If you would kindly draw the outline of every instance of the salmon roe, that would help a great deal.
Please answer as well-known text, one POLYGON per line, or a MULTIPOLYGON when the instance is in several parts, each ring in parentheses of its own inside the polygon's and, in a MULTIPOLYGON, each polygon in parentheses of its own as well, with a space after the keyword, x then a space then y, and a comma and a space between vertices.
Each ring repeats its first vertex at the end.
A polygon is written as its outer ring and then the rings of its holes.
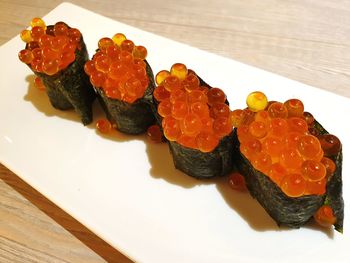
POLYGON ((202 152, 210 152, 214 150, 219 143, 221 138, 228 135, 232 132, 232 114, 226 102, 226 95, 221 89, 202 86, 198 77, 194 71, 187 69, 186 65, 180 63, 176 63, 171 67, 170 71, 164 70, 160 71, 155 77, 157 86, 153 93, 154 97, 158 103, 158 114, 163 117, 162 126, 164 132, 164 136, 170 141, 175 141, 183 146, 199 150, 202 152))
POLYGON ((147 130, 147 135, 152 142, 157 143, 161 143, 162 141, 162 133, 159 126, 157 125, 151 125, 147 130))
POLYGON ((109 120, 102 118, 104 119, 99 119, 96 123, 96 127, 98 131, 104 134, 106 134, 110 132, 112 128, 112 124, 109 121, 109 120))
POLYGON ((326 227, 328 227, 332 225, 336 222, 336 218, 334 214, 333 209, 328 205, 322 205, 314 215, 314 218, 317 223, 321 226, 326 227))
POLYGON ((234 190, 241 191, 246 191, 247 189, 247 187, 243 175, 237 172, 234 172, 229 175, 228 179, 230 187, 234 190))
POLYGON ((75 55, 76 49, 80 49, 81 34, 79 30, 74 28, 71 28, 63 22, 57 22, 55 25, 47 27, 44 21, 40 18, 33 18, 31 22, 31 30, 23 30, 20 35, 21 39, 26 43, 26 48, 20 51, 18 55, 20 60, 31 67, 33 71, 39 72, 51 76, 68 67, 71 63, 75 61, 75 55))
POLYGON ((34 84, 36 88, 40 90, 44 90, 46 89, 44 83, 43 83, 41 78, 36 76, 34 80, 34 84))
POLYGON ((304 112, 304 104, 299 99, 290 99, 283 103, 277 102, 268 102, 265 95, 260 92, 254 92, 248 95, 247 101, 248 109, 242 110, 235 110, 230 113, 230 121, 237 129, 237 135, 240 142, 240 151, 250 162, 254 168, 266 174, 273 182, 277 184, 286 195, 292 197, 297 197, 305 195, 321 195, 325 193, 328 178, 332 176, 336 169, 336 165, 331 157, 336 155, 339 151, 341 147, 341 143, 337 137, 329 134, 323 135, 315 133, 314 118, 310 112, 304 112))
MULTIPOLYGON (((106 96, 112 99, 117 99, 129 103, 134 103, 135 101, 143 96, 149 84, 149 78, 147 74, 145 59, 147 55, 147 51, 145 47, 141 46, 136 46, 132 41, 127 39, 124 34, 118 33, 111 38, 103 37, 98 42, 98 50, 93 57, 93 58, 85 63, 84 69, 87 75, 89 75, 92 85, 103 90, 106 96)), ((163 100, 167 97, 166 90, 162 92, 158 92, 158 98, 163 100)))

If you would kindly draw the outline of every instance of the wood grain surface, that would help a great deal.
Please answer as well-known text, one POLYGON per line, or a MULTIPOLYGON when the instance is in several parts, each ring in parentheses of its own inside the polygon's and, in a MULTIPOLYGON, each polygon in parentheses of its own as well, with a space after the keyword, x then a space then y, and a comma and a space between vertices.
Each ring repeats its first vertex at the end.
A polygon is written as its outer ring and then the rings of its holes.
MULTIPOLYGON (((197 0, 147 0, 143 1, 127 0, 112 1, 77 0, 71 2, 124 23, 218 54, 282 75, 301 82, 345 96, 350 97, 350 51, 350 1, 344 0, 231 0, 208 0, 204 2, 197 0)), ((6 168, 0 164, 0 262, 131 262, 128 259, 24 182, 6 168)), ((19 33, 34 16, 43 16, 58 5, 61 1, 25 0, 0 0, 0 44, 4 43, 19 33)))

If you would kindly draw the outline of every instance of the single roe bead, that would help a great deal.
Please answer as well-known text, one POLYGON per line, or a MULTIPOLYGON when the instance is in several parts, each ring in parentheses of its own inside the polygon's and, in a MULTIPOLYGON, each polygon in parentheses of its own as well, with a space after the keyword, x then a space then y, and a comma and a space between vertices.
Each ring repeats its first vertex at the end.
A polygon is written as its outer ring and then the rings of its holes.
POLYGON ((98 42, 98 48, 101 50, 107 50, 107 48, 112 47, 110 46, 114 47, 114 43, 113 40, 107 37, 103 37, 105 38, 101 38, 98 42))
POLYGON ((185 90, 189 92, 190 92, 196 89, 199 89, 200 82, 198 78, 195 74, 187 74, 186 78, 183 80, 182 84, 185 90))
POLYGON ((280 160, 281 165, 288 169, 295 170, 295 169, 299 169, 301 166, 303 161, 302 157, 298 151, 296 149, 292 148, 286 148, 281 151, 281 155, 280 160))
POLYGON ((157 85, 161 85, 166 78, 170 75, 170 72, 166 70, 161 70, 163 71, 158 72, 155 78, 156 82, 157 85))
POLYGON ((174 90, 181 88, 181 84, 180 80, 175 76, 171 75, 169 76, 165 79, 163 84, 165 88, 166 89, 170 92, 172 92, 174 90))
MULTIPOLYGON (((298 145, 298 150, 303 157, 310 159, 315 159, 321 151, 321 146, 319 141, 315 136, 309 135, 304 135, 300 137, 298 145)), ((321 157, 320 160, 322 157, 321 155, 321 157)))
POLYGON ((338 154, 338 151, 339 153, 341 147, 341 143, 339 139, 334 135, 330 134, 327 134, 319 136, 320 143, 325 155, 328 156, 332 156, 338 154))
POLYGON ((201 102, 195 102, 190 105, 190 111, 198 116, 203 119, 204 118, 208 118, 209 116, 209 111, 207 105, 201 102))
POLYGON ((135 46, 136 45, 132 42, 134 41, 129 40, 125 40, 121 43, 120 48, 121 46, 121 50, 126 51, 130 53, 132 53, 135 46))
POLYGON ((125 35, 121 33, 119 33, 115 34, 112 38, 113 42, 118 46, 120 47, 123 41, 126 40, 126 36, 125 35))
POLYGON ((158 112, 160 116, 165 117, 171 115, 172 107, 172 105, 169 99, 164 99, 166 100, 161 101, 159 105, 158 106, 158 112))
POLYGON ((147 56, 147 49, 143 46, 135 46, 133 50, 133 54, 134 58, 136 58, 140 59, 145 60, 147 56))
POLYGON ((178 100, 172 104, 171 111, 172 116, 176 119, 180 120, 182 119, 188 114, 189 110, 188 104, 184 101, 178 100))
POLYGON ((287 196, 292 197, 299 197, 303 195, 306 189, 306 182, 302 175, 300 174, 288 174, 282 179, 281 184, 281 189, 287 196))
POLYGON ((112 126, 110 122, 106 119, 99 119, 96 123, 96 127, 98 131, 104 134, 106 134, 110 132, 112 128, 112 126))
POLYGON ((170 74, 177 77, 178 79, 183 80, 186 78, 188 72, 187 67, 183 64, 179 63, 175 63, 177 64, 172 65, 170 72, 170 74))
POLYGON ((312 160, 307 160, 303 162, 301 169, 302 174, 307 180, 312 181, 318 181, 326 177, 326 169, 324 165, 320 162, 312 160))
POLYGON ((28 42, 33 41, 33 38, 32 38, 30 30, 23 30, 22 32, 21 30, 20 36, 23 42, 24 41, 26 43, 30 43, 28 42))
POLYGON ((162 133, 159 126, 157 125, 151 125, 147 130, 147 134, 151 141, 158 143, 162 142, 162 133))
POLYGON ((256 154, 261 152, 262 146, 261 142, 257 139, 256 138, 252 138, 240 144, 240 149, 241 153, 243 153, 246 158, 250 159, 256 154))
POLYGON ((267 174, 271 167, 272 163, 271 156, 263 152, 260 152, 252 156, 251 162, 254 168, 259 171, 263 173, 267 174))
POLYGON ((291 131, 293 131, 301 133, 306 133, 308 130, 308 126, 305 120, 299 117, 291 117, 287 119, 288 124, 290 132, 291 131))
POLYGON ((229 183, 230 187, 234 190, 241 191, 246 191, 247 189, 243 175, 237 172, 235 172, 229 175, 229 183))
POLYGON ((300 137, 302 136, 302 134, 297 132, 288 132, 282 139, 285 144, 286 147, 295 148, 298 146, 300 137))
POLYGON ((95 67, 95 65, 94 61, 90 60, 86 62, 84 66, 84 70, 86 74, 90 76, 92 72, 96 70, 95 67))
POLYGON ((66 24, 61 22, 59 22, 55 24, 54 27, 53 31, 55 36, 67 36, 68 34, 68 28, 66 24))
POLYGON ((282 137, 283 136, 288 132, 288 128, 289 129, 287 120, 282 118, 276 117, 271 120, 271 124, 269 134, 272 136, 282 137))
POLYGON ((249 109, 254 112, 257 112, 265 109, 268 103, 268 102, 267 98, 265 94, 259 91, 257 91, 250 93, 247 97, 246 102, 249 109))
POLYGON ((322 205, 315 214, 314 217, 315 221, 321 226, 326 227, 328 227, 332 225, 336 222, 336 218, 334 214, 333 209, 328 205, 322 205))
POLYGON ((96 87, 102 87, 102 86, 104 83, 106 78, 104 73, 100 71, 95 70, 95 71, 92 72, 90 76, 90 80, 92 85, 96 87))
POLYGON ((321 160, 321 162, 325 167, 327 172, 326 176, 329 177, 333 175, 336 169, 336 165, 334 161, 329 158, 325 157, 324 156, 321 160))
POLYGON ((286 118, 288 115, 288 111, 284 104, 279 102, 275 102, 271 104, 270 104, 267 111, 268 111, 270 117, 273 118, 286 118))
POLYGON ((165 89, 163 85, 161 85, 156 88, 155 89, 153 93, 154 98, 159 102, 164 100, 170 98, 170 92, 165 89))
POLYGON ((29 64, 31 63, 34 57, 32 52, 30 50, 24 49, 25 50, 21 50, 18 55, 19 59, 24 63, 29 64))
POLYGON ((211 105, 215 103, 224 103, 226 100, 226 96, 224 92, 221 89, 217 88, 210 88, 207 94, 208 100, 208 104, 211 105))
POLYGON ((200 133, 200 132, 202 128, 202 123, 200 118, 196 115, 192 113, 188 113, 183 119, 181 123, 181 130, 183 133, 184 134, 190 136, 195 136, 200 133))
POLYGON ((35 87, 39 89, 40 90, 45 90, 45 87, 41 79, 41 78, 36 76, 34 80, 34 83, 35 87))
POLYGON ((224 103, 213 103, 210 109, 210 116, 215 119, 215 118, 222 117, 228 118, 230 113, 230 110, 228 105, 224 103))
POLYGON ((164 133, 164 136, 170 141, 176 141, 177 139, 181 134, 180 126, 178 122, 175 119, 166 117, 163 120, 162 124, 164 133))
POLYGON ((31 27, 37 27, 35 26, 41 27, 45 29, 46 29, 46 27, 45 22, 40 18, 36 17, 32 19, 30 23, 31 27))
POLYGON ((59 69, 59 61, 56 59, 52 59, 54 60, 44 60, 42 66, 43 67, 42 69, 44 73, 51 76, 57 73, 59 69))
POLYGON ((70 41, 73 43, 77 43, 76 44, 80 42, 81 38, 81 33, 78 29, 74 28, 69 28, 68 31, 68 36, 70 37, 70 41))
POLYGON ((303 117, 304 110, 304 106, 302 102, 298 99, 288 99, 284 104, 287 109, 288 113, 288 117, 303 117))
POLYGON ((196 140, 198 148, 201 152, 210 152, 214 150, 219 143, 219 138, 212 133, 210 133, 205 131, 200 133, 196 136, 196 140))
POLYGON ((268 127, 265 124, 265 123, 258 121, 253 121, 253 122, 249 124, 249 131, 252 136, 260 139, 266 136, 268 131, 268 127))

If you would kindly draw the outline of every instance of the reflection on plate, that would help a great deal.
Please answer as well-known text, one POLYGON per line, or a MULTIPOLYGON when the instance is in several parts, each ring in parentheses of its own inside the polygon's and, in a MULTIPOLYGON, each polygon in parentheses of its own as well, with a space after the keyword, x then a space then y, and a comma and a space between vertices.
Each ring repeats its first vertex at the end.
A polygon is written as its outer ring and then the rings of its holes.
MULTIPOLYGON (((299 230, 279 229, 255 200, 247 194, 230 191, 225 179, 199 181, 191 178, 174 169, 167 145, 150 144, 144 136, 127 136, 117 132, 103 137, 95 131, 94 124, 84 127, 73 112, 60 112, 51 107, 45 94, 33 88, 31 71, 17 60, 17 52, 23 47, 20 38, 16 37, 1 47, 0 52, 2 58, 0 109, 0 161, 35 188, 119 250, 136 261, 155 262, 280 262, 282 258, 287 262, 345 262, 350 241, 347 229, 350 223, 345 217, 345 234, 321 231, 314 226, 308 225, 299 230)), ((149 53, 148 60, 155 72, 169 67, 176 62, 182 62, 192 68, 211 85, 222 88, 228 96, 232 108, 242 108, 247 94, 254 90, 262 90, 272 99, 282 101, 292 97, 303 99, 307 111, 311 111, 327 130, 335 134, 342 140, 344 149, 344 203, 349 203, 348 157, 350 124, 335 116, 350 112, 350 100, 228 59, 227 59, 130 27, 70 4, 64 3, 56 8, 43 19, 49 24, 62 20, 82 31, 91 55, 99 38, 121 32, 148 48, 149 53)), ((101 115, 100 108, 95 104, 95 118, 101 115)))

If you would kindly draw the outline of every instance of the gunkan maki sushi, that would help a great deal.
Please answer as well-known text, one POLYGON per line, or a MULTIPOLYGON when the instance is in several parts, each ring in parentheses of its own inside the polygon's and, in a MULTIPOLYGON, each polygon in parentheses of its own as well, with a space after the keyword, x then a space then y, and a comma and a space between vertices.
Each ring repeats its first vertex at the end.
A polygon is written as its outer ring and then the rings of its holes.
POLYGON ((159 126, 161 126, 165 137, 168 141, 169 148, 172 155, 175 167, 190 176, 197 178, 209 178, 228 174, 232 169, 233 137, 233 128, 229 119, 230 111, 225 93, 220 88, 212 88, 201 79, 197 75, 194 71, 188 69, 184 64, 176 63, 171 68, 170 72, 166 70, 160 71, 156 76, 157 87, 153 93, 155 109, 155 113, 159 126))
POLYGON ((85 72, 90 76, 90 80, 97 92, 100 103, 113 127, 124 133, 131 134, 140 134, 146 132, 147 128, 156 122, 151 108, 154 85, 153 74, 150 66, 146 60, 147 50, 144 46, 137 46, 123 34, 117 33, 111 38, 104 37, 99 40, 98 44, 98 48, 92 59, 85 64, 85 72))
POLYGON ((19 58, 23 63, 27 64, 36 76, 40 78, 46 88, 46 92, 53 107, 60 110, 65 110, 74 109, 80 116, 82 123, 87 126, 92 120, 92 104, 96 96, 95 92, 87 76, 84 71, 84 65, 88 58, 87 50, 81 33, 78 29, 70 27, 63 22, 58 22, 54 25, 46 26, 45 22, 39 18, 34 18, 31 22, 31 29, 22 31, 20 37, 26 44, 25 48, 19 52, 19 58))
POLYGON ((310 113, 304 111, 304 104, 299 99, 290 99, 283 103, 277 102, 268 102, 266 96, 260 92, 253 92, 247 98, 248 109, 232 111, 231 118, 235 127, 234 138, 235 145, 234 152, 235 163, 239 172, 243 175, 248 189, 252 196, 256 198, 278 225, 283 225, 294 228, 298 228, 314 217, 321 225, 334 225, 336 230, 342 232, 343 227, 344 207, 342 195, 342 147, 338 138, 328 133, 314 118, 310 113))

